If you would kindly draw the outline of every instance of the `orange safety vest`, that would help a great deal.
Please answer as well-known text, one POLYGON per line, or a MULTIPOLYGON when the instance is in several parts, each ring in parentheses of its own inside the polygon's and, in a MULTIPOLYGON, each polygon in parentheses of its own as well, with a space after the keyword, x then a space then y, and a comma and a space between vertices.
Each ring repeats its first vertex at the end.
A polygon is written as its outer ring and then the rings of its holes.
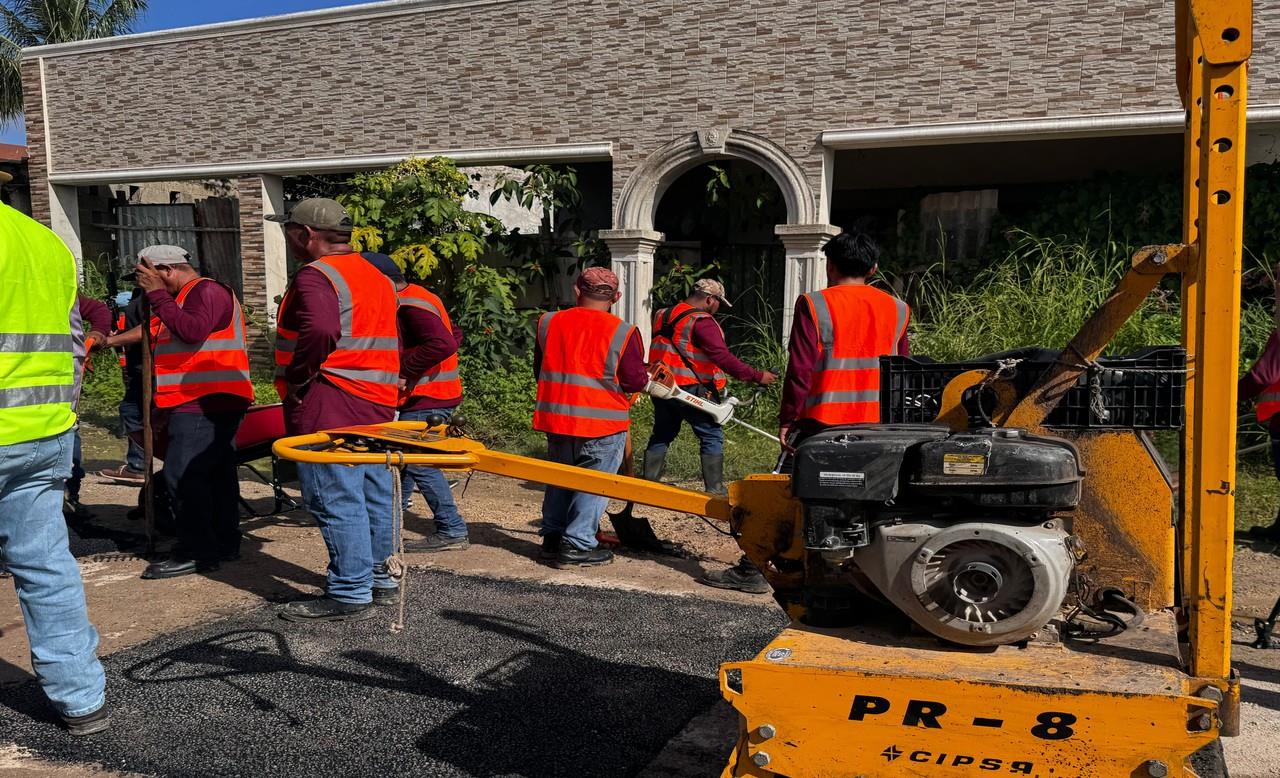
MULTIPOLYGON (((396 314, 398 302, 393 282, 358 253, 323 257, 308 264, 327 277, 337 295, 340 315, 341 333, 337 346, 325 359, 320 372, 326 380, 349 395, 388 407, 397 407, 399 400, 399 341, 396 314)), ((292 304, 293 292, 292 287, 285 295, 278 312, 275 385, 282 400, 288 394, 288 385, 283 375, 292 360, 299 333, 284 327, 286 312, 292 304)))
MULTIPOLYGON (((459 370, 458 354, 454 353, 438 365, 428 370, 411 389, 407 396, 402 396, 401 406, 410 397, 423 397, 446 401, 460 399, 464 393, 459 370)), ((399 305, 424 309, 438 316, 446 327, 452 333, 452 323, 441 298, 418 284, 410 284, 398 293, 399 305)))
POLYGON ((1256 399, 1256 411, 1257 419, 1260 424, 1265 424, 1280 411, 1280 383, 1270 385, 1256 399))
MULTIPOLYGON (((211 394, 228 394, 254 401, 254 393, 245 338, 245 324, 242 309, 234 293, 228 288, 233 304, 231 322, 225 327, 212 333, 202 343, 194 344, 180 340, 156 317, 152 317, 151 324, 154 335, 155 406, 159 408, 173 408, 211 394)), ((206 278, 197 278, 185 285, 174 298, 180 308, 193 289, 202 282, 218 283, 206 278)))
POLYGON ((545 314, 539 320, 537 338, 541 353, 533 428, 544 432, 586 438, 599 438, 628 430, 630 399, 618 383, 618 368, 629 339, 640 335, 635 328, 609 312, 578 307, 545 314))
POLYGON ((811 383, 810 392, 800 416, 828 426, 879 421, 880 370, 879 356, 896 355, 909 321, 910 310, 905 302, 873 287, 862 285, 842 285, 803 295, 818 330, 820 354, 811 383))
POLYGON ((694 308, 682 301, 672 308, 659 311, 655 318, 649 357, 650 364, 661 363, 670 369, 678 386, 686 386, 713 383, 717 390, 723 390, 727 383, 727 375, 694 343, 693 334, 697 320, 714 317, 709 313, 701 310, 681 316, 694 308), (671 339, 658 336, 667 322, 678 318, 671 339), (688 365, 681 356, 680 350, 688 360, 688 365))
MULTIPOLYGON (((121 333, 125 331, 126 323, 126 318, 124 312, 118 314, 115 328, 117 333, 121 333)), ((117 348, 118 356, 118 364, 123 369, 127 367, 127 362, 124 347, 117 348)))

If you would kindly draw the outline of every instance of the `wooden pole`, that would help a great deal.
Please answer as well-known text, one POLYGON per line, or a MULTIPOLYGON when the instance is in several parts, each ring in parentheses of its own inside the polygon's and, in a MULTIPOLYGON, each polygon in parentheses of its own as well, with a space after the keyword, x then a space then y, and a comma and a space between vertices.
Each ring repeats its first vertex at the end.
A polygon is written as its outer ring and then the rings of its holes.
POLYGON ((153 360, 150 305, 144 294, 143 304, 142 337, 142 404, 143 426, 144 476, 142 495, 148 556, 155 553, 155 528, 153 466, 154 451, 153 438, 152 413, 154 386, 154 367, 153 360))

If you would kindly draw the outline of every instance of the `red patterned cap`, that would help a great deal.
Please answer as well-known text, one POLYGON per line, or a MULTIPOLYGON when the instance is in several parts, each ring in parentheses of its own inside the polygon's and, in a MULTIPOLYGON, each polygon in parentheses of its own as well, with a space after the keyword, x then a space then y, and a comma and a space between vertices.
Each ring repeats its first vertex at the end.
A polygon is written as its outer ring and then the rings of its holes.
POLYGON ((584 270, 576 282, 577 289, 585 294, 610 298, 618 292, 619 282, 616 274, 606 267, 591 267, 584 270))

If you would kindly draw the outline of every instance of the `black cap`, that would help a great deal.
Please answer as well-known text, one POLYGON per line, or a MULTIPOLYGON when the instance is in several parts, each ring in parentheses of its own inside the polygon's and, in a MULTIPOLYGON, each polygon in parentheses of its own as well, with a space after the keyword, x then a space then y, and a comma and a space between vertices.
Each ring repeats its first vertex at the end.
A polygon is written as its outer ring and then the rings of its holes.
POLYGON ((370 252, 366 252, 361 254, 366 260, 394 282, 400 283, 406 281, 403 272, 391 257, 385 254, 370 252))

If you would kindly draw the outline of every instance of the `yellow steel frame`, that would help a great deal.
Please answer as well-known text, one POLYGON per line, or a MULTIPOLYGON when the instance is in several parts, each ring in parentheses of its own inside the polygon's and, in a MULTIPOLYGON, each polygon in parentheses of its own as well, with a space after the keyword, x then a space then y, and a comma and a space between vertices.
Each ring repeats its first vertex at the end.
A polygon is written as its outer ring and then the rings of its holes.
MULTIPOLYGON (((722 666, 721 689, 741 714, 740 738, 723 776, 959 776, 985 773, 1050 776, 1194 775, 1186 760, 1199 747, 1235 729, 1240 692, 1230 667, 1236 399, 1247 66, 1252 44, 1251 0, 1177 0, 1177 80, 1187 116, 1184 162, 1185 226, 1182 244, 1144 248, 1119 287, 1064 351, 1069 356, 1022 398, 1003 383, 989 383, 999 399, 996 421, 1037 431, 1047 412, 1166 273, 1182 274, 1183 340, 1192 370, 1187 380, 1188 421, 1184 432, 1178 533, 1146 531, 1170 496, 1167 483, 1137 466, 1150 461, 1134 436, 1104 434, 1075 441, 1091 470, 1077 528, 1101 551, 1149 576, 1148 602, 1180 606, 1189 637, 1181 660, 1172 611, 1152 613, 1145 630, 1131 630, 1098 651, 1069 650, 1056 644, 969 651, 863 627, 824 631, 802 625, 806 577, 802 514, 785 476, 754 476, 731 485, 729 499, 502 453, 419 423, 399 423, 335 431, 280 440, 274 450, 284 458, 313 463, 424 465, 457 470, 478 470, 729 521, 744 551, 762 568, 794 623, 752 660, 722 666), (365 445, 370 439, 392 444, 390 454, 365 445), (1172 578, 1180 583, 1180 600, 1172 599, 1172 578)), ((956 378, 947 388, 939 421, 961 429, 960 393, 988 377, 978 370, 956 378)))

